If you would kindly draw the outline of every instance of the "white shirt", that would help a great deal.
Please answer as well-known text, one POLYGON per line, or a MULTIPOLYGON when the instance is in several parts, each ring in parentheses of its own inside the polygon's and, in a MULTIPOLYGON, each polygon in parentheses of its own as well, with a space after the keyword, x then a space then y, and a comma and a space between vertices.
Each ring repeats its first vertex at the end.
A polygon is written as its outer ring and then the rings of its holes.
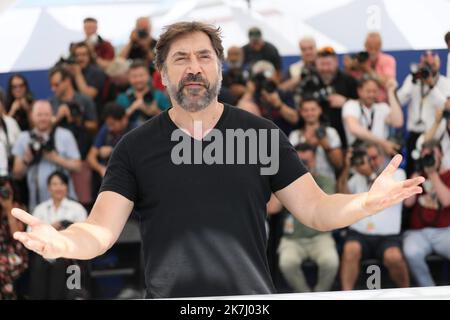
MULTIPOLYGON (((399 203, 376 214, 361 220, 351 225, 350 228, 360 233, 368 235, 395 235, 400 233, 401 227, 401 221, 402 203, 399 203)), ((354 194, 369 191, 368 178, 358 173, 356 173, 348 180, 348 187, 350 192, 354 194)), ((397 169, 393 176, 395 181, 401 181, 405 179, 406 175, 405 171, 401 169, 397 169)))
POLYGON ((360 125, 368 129, 371 127, 370 131, 379 138, 383 139, 387 139, 389 135, 389 128, 387 124, 387 119, 391 111, 389 106, 386 102, 375 103, 369 108, 361 104, 359 100, 348 100, 343 106, 342 113, 342 117, 346 134, 348 145, 351 145, 355 142, 356 138, 350 131, 346 125, 345 118, 349 117, 353 117, 357 119, 360 125))
MULTIPOLYGON (((332 165, 329 161, 327 157, 326 152, 322 147, 323 146, 318 145, 316 151, 316 171, 325 176, 331 178, 335 183, 336 178, 334 169, 332 165)), ((342 145, 339 135, 335 129, 331 127, 326 127, 326 135, 328 139, 331 149, 340 148, 342 145)), ((300 143, 305 143, 306 140, 303 134, 303 130, 295 130, 290 133, 289 138, 290 143, 294 146, 300 143)))
POLYGON ((77 222, 84 221, 87 217, 87 213, 84 207, 79 203, 70 199, 64 198, 61 203, 57 210, 55 207, 52 199, 43 202, 34 208, 32 215, 44 222, 48 224, 52 224, 56 222, 66 220, 72 222, 77 222))
POLYGON ((8 175, 8 158, 6 148, 6 146, 0 143, 0 177, 8 175))
POLYGON ((446 77, 442 75, 439 75, 437 82, 431 91, 427 85, 423 85, 423 90, 419 80, 415 85, 412 81, 412 75, 408 75, 405 80, 401 88, 397 91, 397 95, 401 104, 404 105, 408 103, 408 109, 407 130, 419 133, 427 130, 432 126, 435 119, 436 110, 443 108, 447 98, 450 96, 450 80, 446 77), (422 108, 420 108, 422 97, 421 89, 424 93, 423 104, 422 108), (416 122, 422 118, 423 123, 422 124, 416 122))
POLYGON ((0 143, 6 146, 8 146, 8 141, 9 139, 9 148, 8 152, 11 152, 11 150, 13 146, 21 132, 20 128, 17 123, 15 119, 9 116, 5 115, 3 115, 3 119, 6 126, 8 135, 8 138, 7 140, 5 132, 2 126, 0 126, 0 143))

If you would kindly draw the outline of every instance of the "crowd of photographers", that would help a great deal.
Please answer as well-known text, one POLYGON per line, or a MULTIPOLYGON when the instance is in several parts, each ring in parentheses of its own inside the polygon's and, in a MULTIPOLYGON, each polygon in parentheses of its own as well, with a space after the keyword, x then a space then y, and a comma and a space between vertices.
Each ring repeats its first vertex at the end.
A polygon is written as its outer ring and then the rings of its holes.
MULTIPOLYGON (((293 219, 273 196, 268 204, 270 236, 268 256, 273 274, 279 270, 293 291, 300 292, 332 290, 339 278, 340 289, 351 290, 357 285, 362 259, 375 258, 385 266, 393 283, 399 287, 436 285, 426 260, 431 253, 450 260, 450 79, 440 73, 440 56, 429 50, 425 51, 401 85, 396 82, 396 61, 392 56, 383 52, 381 35, 376 32, 367 33, 363 51, 343 57, 343 67, 339 66, 337 54, 332 47, 317 48, 314 38, 306 37, 299 41, 301 59, 284 70, 277 48, 264 38, 260 29, 255 27, 248 31, 249 41, 244 47, 229 46, 223 69, 223 80, 219 100, 271 120, 283 130, 320 187, 327 193, 354 193, 368 191, 374 179, 384 168, 393 155, 403 152, 406 161, 394 176, 400 180, 408 176, 425 175, 424 194, 407 199, 404 204, 389 208, 377 215, 358 222, 342 232, 325 233, 312 230, 293 219), (312 261, 319 267, 314 286, 308 283, 301 265, 306 261, 312 261)), ((41 219, 60 229, 84 218, 95 200, 111 152, 122 135, 168 108, 170 103, 159 73, 154 66, 156 40, 152 37, 150 19, 143 17, 137 19, 128 42, 119 52, 98 34, 98 22, 91 17, 82 21, 86 39, 70 45, 70 55, 57 61, 47 77, 54 96, 46 100, 34 100, 26 78, 19 74, 11 75, 5 93, 0 93, 0 299, 16 298, 14 285, 26 269, 30 268, 29 288, 24 295, 31 298, 60 298, 64 296, 66 262, 46 260, 30 254, 11 237, 13 233, 24 228, 9 212, 13 205, 26 208, 41 219)), ((450 50, 450 32, 444 38, 450 50)))

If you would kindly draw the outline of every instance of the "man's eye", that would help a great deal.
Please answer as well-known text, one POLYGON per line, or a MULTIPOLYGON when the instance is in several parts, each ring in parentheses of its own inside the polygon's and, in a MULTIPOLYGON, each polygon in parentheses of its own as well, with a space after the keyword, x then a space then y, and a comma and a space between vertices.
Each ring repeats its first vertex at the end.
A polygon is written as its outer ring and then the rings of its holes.
POLYGON ((179 57, 178 59, 177 57, 175 61, 182 61, 186 59, 185 57, 179 57))
POLYGON ((211 57, 208 55, 203 55, 199 57, 202 59, 208 59, 211 57))

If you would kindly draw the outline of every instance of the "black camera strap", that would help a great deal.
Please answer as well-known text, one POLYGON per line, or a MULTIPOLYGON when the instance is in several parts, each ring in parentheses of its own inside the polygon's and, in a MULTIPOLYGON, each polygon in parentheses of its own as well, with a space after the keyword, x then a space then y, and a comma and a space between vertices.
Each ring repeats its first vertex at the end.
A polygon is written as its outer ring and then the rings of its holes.
MULTIPOLYGON (((424 82, 420 81, 420 95, 421 95, 419 107, 419 111, 418 120, 417 119, 416 123, 423 123, 423 116, 422 118, 423 110, 423 106, 425 98, 429 95, 433 88, 434 87, 428 87, 428 90, 425 90, 424 82)), ((436 78, 436 82, 437 84, 437 80, 436 78)))
POLYGON ((370 131, 372 131, 373 124, 374 120, 375 110, 373 109, 370 110, 370 122, 369 119, 364 111, 363 105, 362 105, 360 101, 359 107, 360 105, 361 115, 364 119, 367 125, 367 129, 370 131))

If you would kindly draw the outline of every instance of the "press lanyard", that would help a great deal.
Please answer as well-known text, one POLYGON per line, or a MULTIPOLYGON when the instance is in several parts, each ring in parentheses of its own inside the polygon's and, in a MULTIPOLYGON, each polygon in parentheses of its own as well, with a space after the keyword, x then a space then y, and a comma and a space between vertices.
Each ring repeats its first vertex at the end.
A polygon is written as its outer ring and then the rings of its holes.
POLYGON ((370 110, 370 122, 369 119, 366 115, 363 108, 362 104, 360 102, 360 106, 361 114, 367 124, 367 129, 370 131, 372 131, 372 128, 374 120, 374 114, 375 114, 374 110, 370 110))

